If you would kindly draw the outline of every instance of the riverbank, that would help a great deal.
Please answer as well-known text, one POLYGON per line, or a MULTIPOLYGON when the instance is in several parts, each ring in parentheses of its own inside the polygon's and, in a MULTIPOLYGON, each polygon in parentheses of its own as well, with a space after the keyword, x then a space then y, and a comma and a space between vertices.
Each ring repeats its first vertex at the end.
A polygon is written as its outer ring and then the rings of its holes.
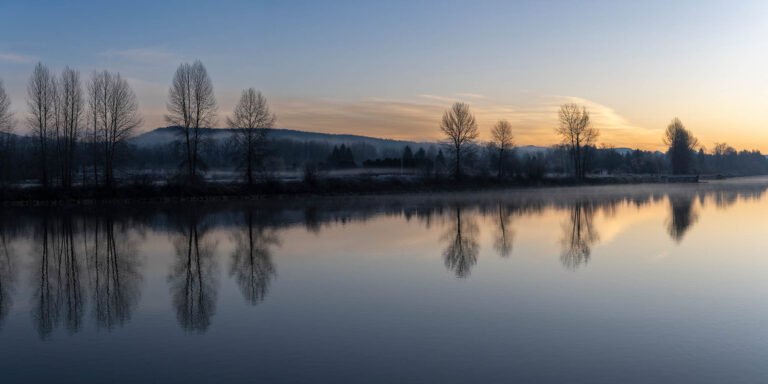
POLYGON ((168 201, 242 200, 310 196, 333 196, 356 195, 453 192, 516 188, 547 187, 560 187, 584 185, 642 184, 651 183, 698 182, 698 177, 692 176, 680 177, 648 175, 627 175, 623 176, 602 176, 590 177, 581 181, 565 177, 548 177, 536 180, 526 179, 502 179, 482 177, 467 177, 460 181, 447 178, 325 178, 312 181, 266 182, 251 186, 231 183, 203 183, 190 185, 169 183, 161 185, 139 184, 124 185, 110 189, 101 187, 81 186, 68 189, 32 187, 16 188, 6 188, 0 191, 0 199, 2 205, 21 206, 107 203, 127 203, 137 201, 163 202, 168 201))

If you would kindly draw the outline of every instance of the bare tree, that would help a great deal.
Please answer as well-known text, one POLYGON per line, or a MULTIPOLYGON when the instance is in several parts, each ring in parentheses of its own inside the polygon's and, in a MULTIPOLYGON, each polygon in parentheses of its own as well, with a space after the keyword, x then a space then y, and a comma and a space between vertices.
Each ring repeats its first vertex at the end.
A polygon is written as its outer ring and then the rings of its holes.
POLYGON ((101 146, 101 154, 103 158, 104 182, 107 187, 112 187, 114 183, 114 167, 116 155, 119 148, 131 134, 142 122, 138 109, 138 105, 135 94, 128 83, 119 73, 115 74, 105 71, 94 73, 88 85, 89 121, 92 125, 92 139, 95 145, 101 146))
POLYGON ((675 117, 667 128, 663 140, 664 144, 669 146, 668 153, 672 167, 673 174, 682 174, 689 173, 692 169, 693 153, 698 144, 698 140, 685 127, 679 119, 675 117))
POLYGON ((229 127, 235 129, 234 139, 235 149, 245 169, 247 185, 252 185, 254 180, 254 168, 262 162, 265 154, 268 130, 273 126, 277 116, 270 112, 266 98, 252 87, 243 91, 238 104, 233 111, 233 116, 227 119, 229 127))
POLYGON ((561 136, 563 143, 568 149, 571 155, 574 168, 574 174, 577 179, 583 179, 586 174, 586 164, 584 151, 584 147, 593 144, 599 135, 599 130, 592 126, 589 114, 585 107, 572 103, 560 105, 559 116, 559 125, 556 129, 557 134, 561 136))
POLYGON ((81 128, 85 112, 83 92, 79 72, 67 67, 63 70, 59 84, 56 106, 57 113, 56 118, 57 143, 58 153, 57 159, 61 174, 61 182, 63 187, 68 188, 72 186, 75 167, 75 148, 81 134, 81 128))
POLYGON ((454 175, 457 180, 461 177, 461 162, 462 154, 466 152, 469 146, 474 143, 478 136, 478 127, 474 116, 470 111, 468 104, 457 102, 447 111, 443 115, 440 127, 447 139, 449 147, 454 156, 454 175))
POLYGON ((13 139, 12 135, 15 124, 15 120, 10 109, 11 105, 11 102, 5 90, 2 80, 0 80, 0 183, 6 181, 8 175, 11 152, 11 148, 13 143, 13 139))
POLYGON ((198 169, 203 165, 200 160, 201 129, 210 127, 215 124, 217 107, 212 82, 204 66, 201 61, 197 60, 191 64, 185 62, 178 67, 169 91, 169 101, 167 105, 168 113, 165 120, 170 124, 181 127, 185 143, 185 161, 190 182, 195 182, 198 176, 198 169))
POLYGON ((493 143, 498 151, 498 176, 500 179, 503 175, 503 166, 505 163, 505 157, 506 153, 513 148, 514 144, 511 125, 507 120, 499 120, 492 130, 493 143))
POLYGON ((11 106, 11 101, 6 92, 2 80, 0 80, 0 134, 5 135, 11 134, 15 125, 15 121, 12 113, 10 108, 11 106))
POLYGON ((35 67, 27 87, 27 102, 29 113, 27 121, 33 133, 37 149, 37 159, 40 172, 41 184, 47 188, 49 181, 49 144, 54 134, 54 128, 56 117, 55 111, 56 95, 56 86, 54 77, 50 72, 48 68, 39 62, 35 67))

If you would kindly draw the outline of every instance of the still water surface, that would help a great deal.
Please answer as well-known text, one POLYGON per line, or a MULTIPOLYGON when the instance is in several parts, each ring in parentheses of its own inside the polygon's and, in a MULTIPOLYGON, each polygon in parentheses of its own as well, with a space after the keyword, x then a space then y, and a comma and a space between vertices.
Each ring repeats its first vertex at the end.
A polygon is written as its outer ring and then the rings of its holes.
POLYGON ((768 178, 700 184, 570 188, 479 193, 242 202, 59 208, 7 208, 0 210, 0 383, 31 382, 84 383, 260 382, 271 383, 407 382, 752 383, 768 381, 768 187, 768 178))

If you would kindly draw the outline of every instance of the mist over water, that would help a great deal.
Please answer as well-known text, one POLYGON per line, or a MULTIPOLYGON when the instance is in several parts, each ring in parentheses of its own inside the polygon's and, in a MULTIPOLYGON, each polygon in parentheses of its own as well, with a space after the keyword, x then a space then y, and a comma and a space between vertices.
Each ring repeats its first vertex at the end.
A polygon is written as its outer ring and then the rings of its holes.
POLYGON ((645 185, 503 190, 493 192, 265 200, 246 202, 186 203, 0 209, 0 382, 482 382, 763 382, 768 375, 765 294, 768 290, 765 225, 768 214, 768 177, 682 185, 645 185))

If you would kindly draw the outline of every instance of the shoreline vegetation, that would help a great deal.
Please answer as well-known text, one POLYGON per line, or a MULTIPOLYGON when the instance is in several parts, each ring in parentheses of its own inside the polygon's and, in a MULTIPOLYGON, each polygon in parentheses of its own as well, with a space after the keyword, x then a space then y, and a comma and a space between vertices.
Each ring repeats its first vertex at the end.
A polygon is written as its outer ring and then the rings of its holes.
POLYGON ((477 192, 496 190, 519 190, 523 189, 592 186, 658 184, 695 184, 703 181, 725 179, 723 175, 687 175, 683 176, 665 175, 615 175, 586 177, 580 180, 570 177, 545 177, 535 180, 521 180, 480 177, 467 177, 460 181, 447 178, 434 179, 393 177, 379 180, 364 177, 348 178, 327 178, 308 181, 271 181, 250 185, 239 183, 198 183, 193 186, 185 183, 149 184, 132 184, 107 188, 88 186, 73 186, 65 190, 60 188, 35 186, 23 188, 7 188, 0 190, 0 206, 81 205, 111 203, 157 202, 231 201, 318 197, 364 196, 403 194, 477 192))
POLYGON ((10 110, 11 102, 0 81, 0 204, 54 204, 74 202, 159 200, 178 201, 324 195, 351 195, 426 192, 474 191, 487 189, 589 185, 694 182, 708 175, 746 176, 768 174, 768 159, 759 151, 738 151, 725 143, 717 143, 708 151, 678 118, 672 119, 660 139, 667 152, 615 147, 609 143, 598 143, 601 133, 586 106, 570 103, 561 105, 553 119, 553 134, 561 143, 546 147, 517 147, 514 131, 527 129, 502 118, 484 129, 488 140, 480 141, 480 126, 468 103, 454 102, 435 123, 435 133, 442 134, 442 141, 422 142, 397 142, 385 139, 363 142, 333 142, 311 139, 296 141, 273 139, 278 115, 271 110, 265 96, 254 88, 244 89, 234 109, 224 117, 220 115, 212 80, 202 62, 182 63, 173 75, 167 101, 166 127, 154 139, 135 142, 136 131, 143 123, 136 96, 126 78, 116 72, 96 71, 85 81, 77 70, 66 67, 58 74, 39 62, 28 80, 25 121, 29 134, 13 134, 17 119, 10 110), (224 119, 227 130, 215 128, 224 119), (162 134, 173 135, 171 140, 160 140, 162 134))

